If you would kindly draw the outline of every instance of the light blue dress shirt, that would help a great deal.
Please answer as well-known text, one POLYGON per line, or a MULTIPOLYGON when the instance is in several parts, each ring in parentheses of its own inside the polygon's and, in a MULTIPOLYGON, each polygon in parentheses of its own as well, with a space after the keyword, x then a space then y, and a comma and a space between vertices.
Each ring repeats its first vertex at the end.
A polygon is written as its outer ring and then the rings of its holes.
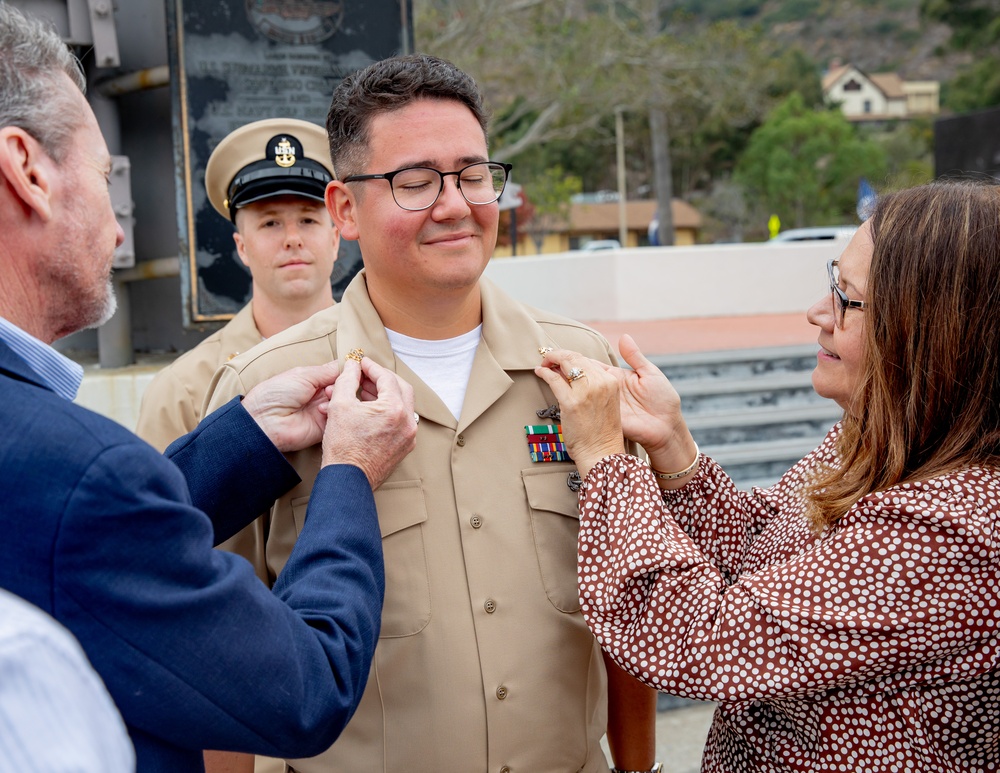
POLYGON ((5 343, 35 371, 56 393, 70 401, 74 400, 83 378, 83 370, 81 366, 63 355, 47 344, 27 333, 0 316, 0 339, 5 343))
POLYGON ((133 773, 135 766, 134 752, 122 719, 100 678, 90 664, 75 638, 55 620, 19 597, 0 589, 0 773, 133 773))

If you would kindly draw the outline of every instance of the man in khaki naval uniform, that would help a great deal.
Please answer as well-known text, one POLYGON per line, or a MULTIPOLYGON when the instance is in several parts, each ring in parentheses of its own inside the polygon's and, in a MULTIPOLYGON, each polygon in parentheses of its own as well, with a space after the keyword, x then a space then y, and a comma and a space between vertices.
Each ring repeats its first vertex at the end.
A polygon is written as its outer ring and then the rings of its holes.
POLYGON ((278 118, 258 121, 239 128, 222 140, 209 158, 204 179, 210 202, 219 214, 232 221, 236 229, 233 236, 238 255, 252 275, 252 300, 227 324, 158 373, 144 393, 136 433, 161 451, 177 438, 193 430, 203 416, 203 405, 214 371, 238 353, 245 352, 268 337, 334 304, 330 280, 339 245, 339 236, 323 204, 326 184, 333 178, 325 130, 305 121, 278 118))
MULTIPOLYGON (((606 731, 617 767, 629 770, 653 770, 655 693, 605 661, 580 612, 576 576, 577 497, 571 460, 532 461, 525 426, 555 422, 538 416, 556 401, 546 384, 533 374, 543 346, 565 347, 611 362, 609 345, 593 331, 573 321, 522 306, 481 276, 496 244, 499 198, 508 174, 504 165, 488 163, 485 110, 476 82, 448 63, 422 54, 380 61, 348 78, 335 90, 328 120, 334 164, 341 176, 327 187, 327 205, 344 238, 359 240, 365 264, 338 304, 227 363, 216 375, 210 408, 287 366, 344 357, 358 349, 413 384, 419 421, 417 447, 375 493, 383 540, 387 589, 376 659, 360 707, 337 742, 320 757, 288 762, 299 773, 475 772, 516 773, 607 773, 609 767, 599 742, 606 731)), ((273 578, 285 563, 303 522, 318 461, 318 448, 289 456, 303 481, 251 527, 254 544, 243 551, 273 578)))

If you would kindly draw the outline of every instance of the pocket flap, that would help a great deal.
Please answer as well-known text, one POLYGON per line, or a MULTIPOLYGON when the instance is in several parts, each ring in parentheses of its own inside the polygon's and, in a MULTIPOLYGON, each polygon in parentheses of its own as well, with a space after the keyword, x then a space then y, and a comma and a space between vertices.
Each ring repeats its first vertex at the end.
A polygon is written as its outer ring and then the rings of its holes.
POLYGON ((568 466, 554 471, 528 470, 522 472, 522 477, 529 505, 534 510, 544 510, 579 520, 578 493, 571 490, 568 485, 568 475, 574 470, 568 466))
POLYGON ((428 518, 420 480, 386 482, 374 492, 374 496, 379 520, 381 535, 384 538, 403 529, 425 522, 428 518))

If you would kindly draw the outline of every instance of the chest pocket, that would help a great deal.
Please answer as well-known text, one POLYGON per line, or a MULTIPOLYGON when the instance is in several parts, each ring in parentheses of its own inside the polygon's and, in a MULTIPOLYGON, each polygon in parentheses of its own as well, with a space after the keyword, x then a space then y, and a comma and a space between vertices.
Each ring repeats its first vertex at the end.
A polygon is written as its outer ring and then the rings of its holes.
POLYGON ((521 472, 529 509, 533 539, 541 578, 549 601, 560 611, 570 613, 580 611, 577 572, 577 541, 579 526, 578 496, 567 486, 567 475, 576 468, 571 465, 561 465, 552 471, 531 469, 521 472))
POLYGON ((427 509, 420 480, 386 482, 374 494, 381 529, 385 568, 386 589, 380 637, 403 637, 419 633, 430 621, 431 607, 427 560, 424 542, 423 525, 427 520, 427 509))
MULTIPOLYGON (((385 570, 385 592, 380 633, 380 637, 403 637, 418 633, 429 623, 431 610, 429 583, 422 524, 427 520, 427 511, 420 480, 387 482, 374 492, 382 540, 385 570)), ((297 530, 301 532, 308 504, 308 496, 291 502, 297 530)))

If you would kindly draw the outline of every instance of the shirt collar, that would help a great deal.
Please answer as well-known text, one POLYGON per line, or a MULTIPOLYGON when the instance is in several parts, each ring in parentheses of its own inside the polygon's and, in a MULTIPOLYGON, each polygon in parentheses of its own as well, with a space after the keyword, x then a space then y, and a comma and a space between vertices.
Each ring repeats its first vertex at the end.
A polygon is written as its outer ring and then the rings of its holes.
MULTIPOLYGON (((558 343, 554 341, 537 320, 552 317, 517 302, 486 277, 480 277, 479 284, 482 302, 482 337, 500 366, 505 370, 533 370, 541 361, 540 347, 557 347, 558 343)), ((385 365, 395 360, 381 321, 367 293, 366 270, 362 269, 344 292, 338 334, 338 349, 342 355, 350 348, 361 346, 367 355, 385 365)))
POLYGON ((4 318, 0 316, 0 339, 16 354, 24 360, 55 393, 70 401, 74 400, 83 378, 83 367, 66 357, 47 344, 32 336, 4 318))
POLYGON ((540 347, 560 348, 560 344, 552 338, 540 322, 544 321, 563 324, 577 324, 527 306, 513 299, 489 279, 481 276, 480 284, 483 312, 483 338, 499 364, 505 371, 524 370, 533 371, 541 362, 540 347))

